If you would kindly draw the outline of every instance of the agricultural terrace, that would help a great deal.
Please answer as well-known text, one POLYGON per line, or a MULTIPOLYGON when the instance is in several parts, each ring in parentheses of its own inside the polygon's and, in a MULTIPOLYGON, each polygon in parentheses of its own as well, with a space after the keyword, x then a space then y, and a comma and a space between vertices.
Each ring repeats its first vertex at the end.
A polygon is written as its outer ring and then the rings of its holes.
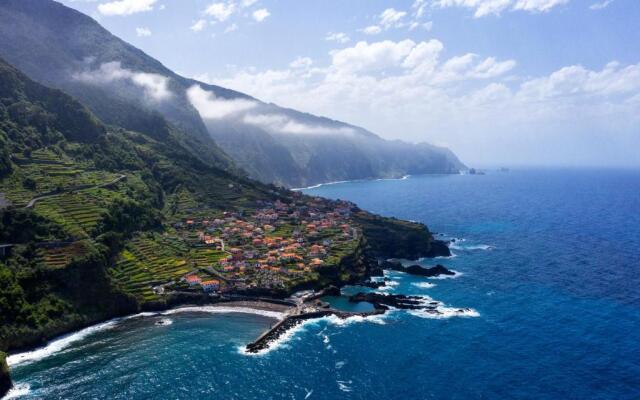
POLYGON ((28 155, 20 154, 12 154, 12 159, 17 167, 9 176, 3 179, 0 185, 0 190, 6 199, 17 206, 24 206, 33 198, 39 195, 57 191, 65 191, 76 188, 95 186, 108 183, 116 179, 118 175, 113 173, 94 170, 90 163, 79 163, 62 154, 58 154, 50 149, 44 148, 35 150, 28 155))

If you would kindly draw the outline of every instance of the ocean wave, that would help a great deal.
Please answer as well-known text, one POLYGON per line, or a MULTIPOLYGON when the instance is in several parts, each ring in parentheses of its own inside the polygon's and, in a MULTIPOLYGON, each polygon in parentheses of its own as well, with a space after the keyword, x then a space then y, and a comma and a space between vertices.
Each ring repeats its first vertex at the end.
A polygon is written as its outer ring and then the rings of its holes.
POLYGON ((354 181, 346 180, 342 180, 340 181, 335 181, 308 186, 309 187, 293 188, 290 190, 295 191, 300 191, 318 188, 324 186, 326 186, 338 184, 342 183, 355 182, 355 179, 354 181))
POLYGON ((456 243, 450 243, 449 246, 450 249, 465 251, 483 250, 484 251, 491 250, 495 249, 495 246, 483 244, 477 245, 459 245, 456 243))
POLYGON ((27 395, 31 392, 29 384, 17 384, 11 389, 9 391, 5 396, 0 399, 2 400, 7 400, 22 397, 27 395))
POLYGON ((189 306, 187 307, 182 307, 166 311, 160 313, 160 315, 170 315, 187 312, 196 313, 222 314, 231 313, 239 313, 259 315, 280 320, 284 318, 284 313, 273 311, 262 310, 246 307, 209 306, 189 306))
POLYGON ((320 318, 316 319, 311 319, 305 320, 301 323, 289 329, 282 334, 275 340, 269 343, 267 347, 256 352, 248 352, 245 344, 238 347, 238 353, 249 356, 263 356, 280 348, 285 348, 288 346, 288 342, 292 340, 298 333, 305 331, 308 326, 317 324, 324 318, 320 318))
POLYGON ((43 347, 30 351, 9 355, 6 359, 8 365, 12 367, 23 364, 31 363, 46 358, 67 348, 72 344, 81 340, 92 334, 112 328, 125 318, 118 318, 109 321, 85 328, 77 332, 65 335, 53 340, 43 347))
MULTIPOLYGON (((310 326, 319 324, 323 322, 336 326, 343 327, 355 323, 369 322, 381 325, 387 324, 384 320, 384 315, 358 316, 352 316, 345 318, 341 318, 334 315, 305 320, 299 324, 289 329, 281 335, 275 340, 269 343, 266 348, 254 353, 248 352, 245 345, 238 346, 238 353, 249 356, 263 356, 280 348, 284 348, 288 347, 288 343, 299 333, 305 331, 310 326)), ((329 339, 326 334, 322 341, 327 344, 329 339)), ((329 344, 326 348, 330 348, 329 344)), ((389 314, 388 311, 385 315, 389 314)))
POLYGON ((415 316, 422 318, 435 319, 445 319, 453 317, 478 317, 481 315, 477 311, 471 308, 457 308, 440 306, 436 308, 436 312, 432 312, 425 310, 409 310, 408 313, 415 316))
POLYGON ((411 284, 414 286, 423 289, 427 289, 432 288, 436 286, 434 283, 426 282, 416 282, 411 284))
POLYGON ((475 309, 469 308, 459 308, 447 306, 442 302, 435 300, 428 296, 424 295, 423 294, 421 303, 425 306, 429 306, 431 309, 409 310, 406 311, 410 314, 421 318, 436 319, 445 319, 453 317, 478 317, 481 315, 475 309))
POLYGON ((455 279, 459 278, 460 276, 464 275, 463 273, 455 270, 450 269, 451 272, 454 272, 454 275, 446 275, 442 274, 437 276, 429 277, 426 279, 436 280, 455 279))
POLYGON ((155 325, 160 326, 167 326, 172 324, 173 322, 173 320, 168 318, 163 318, 157 321, 156 321, 155 325))
POLYGON ((351 392, 352 390, 353 389, 349 386, 352 382, 351 380, 347 381, 343 381, 337 380, 336 383, 337 383, 340 390, 344 392, 351 392))
MULTIPOLYGON (((199 307, 186 307, 178 308, 162 312, 144 312, 124 317, 115 318, 105 322, 91 326, 69 334, 61 336, 51 341, 44 346, 30 351, 9 355, 6 359, 7 364, 12 367, 24 364, 29 364, 41 360, 66 349, 74 343, 80 341, 93 334, 113 328, 123 321, 145 317, 163 316, 175 314, 183 312, 202 312, 215 314, 220 313, 243 313, 259 315, 271 318, 280 319, 284 318, 284 314, 279 312, 260 310, 243 307, 228 307, 203 306, 199 307)), ((164 319, 170 323, 165 324, 167 325, 173 322, 169 319, 164 319)))

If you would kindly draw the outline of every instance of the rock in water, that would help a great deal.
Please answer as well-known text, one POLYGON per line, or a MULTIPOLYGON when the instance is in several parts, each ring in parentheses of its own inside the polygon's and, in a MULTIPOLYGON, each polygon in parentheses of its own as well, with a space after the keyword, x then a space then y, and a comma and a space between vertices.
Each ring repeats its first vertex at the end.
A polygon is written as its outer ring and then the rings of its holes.
POLYGON ((408 267, 404 267, 399 261, 384 261, 381 265, 382 269, 394 270, 407 273, 413 275, 428 277, 436 277, 440 275, 446 275, 451 276, 455 275, 455 272, 449 270, 444 266, 439 264, 433 267, 425 268, 419 265, 412 265, 408 267))
POLYGON ((419 265, 412 265, 406 268, 405 267, 405 272, 414 275, 430 277, 435 277, 441 275, 446 275, 451 276, 455 275, 455 272, 449 270, 442 265, 439 264, 435 266, 428 268, 424 268, 419 265))

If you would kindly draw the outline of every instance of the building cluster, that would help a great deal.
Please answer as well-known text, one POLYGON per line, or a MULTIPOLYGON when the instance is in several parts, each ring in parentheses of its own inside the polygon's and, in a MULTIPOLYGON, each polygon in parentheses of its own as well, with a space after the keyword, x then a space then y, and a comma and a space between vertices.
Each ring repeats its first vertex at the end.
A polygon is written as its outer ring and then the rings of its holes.
POLYGON ((283 287, 288 281, 303 280, 307 276, 314 274, 316 269, 325 265, 330 257, 358 239, 359 232, 351 222, 352 203, 341 201, 329 202, 319 199, 315 201, 284 203, 280 201, 259 203, 259 207, 252 213, 226 212, 213 218, 187 219, 175 225, 185 235, 192 235, 194 246, 207 247, 221 251, 221 258, 216 264, 205 267, 222 280, 204 281, 195 273, 184 277, 189 286, 199 286, 206 290, 226 290, 260 288, 270 289, 283 287))

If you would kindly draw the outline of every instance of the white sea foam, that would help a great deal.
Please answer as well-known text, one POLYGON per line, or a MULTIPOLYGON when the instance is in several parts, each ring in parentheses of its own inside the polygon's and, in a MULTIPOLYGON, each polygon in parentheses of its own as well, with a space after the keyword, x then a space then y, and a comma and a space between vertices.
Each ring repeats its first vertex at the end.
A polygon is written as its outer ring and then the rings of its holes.
POLYGON ((415 316, 423 318, 434 319, 445 319, 453 317, 479 317, 480 315, 477 311, 471 308, 458 308, 439 306, 435 308, 437 312, 430 312, 426 310, 409 310, 408 313, 415 316))
POLYGON ((62 336, 50 342, 43 347, 31 351, 10 355, 6 359, 8 365, 12 367, 22 364, 35 362, 50 356, 67 348, 72 344, 81 340, 92 334, 112 328, 119 322, 123 320, 122 318, 118 318, 103 323, 88 327, 77 332, 62 336))
POLYGON ((450 249, 466 251, 482 250, 486 251, 487 250, 491 250, 495 249, 495 247, 491 245, 482 244, 478 245, 459 245, 457 241, 456 243, 450 243, 449 246, 450 249))
POLYGON ((31 390, 30 389, 30 385, 28 384, 19 384, 17 385, 16 385, 11 389, 9 391, 1 400, 6 400, 13 399, 25 396, 29 394, 31 390))
MULTIPOLYGON (((220 313, 248 313, 278 319, 284 318, 284 314, 279 312, 259 310, 250 308, 240 307, 227 307, 203 306, 201 307, 186 307, 178 308, 162 312, 145 312, 125 317, 115 318, 111 320, 85 328, 76 332, 61 336, 55 339, 43 346, 34 350, 10 355, 6 358, 7 364, 12 367, 23 364, 27 364, 38 361, 64 350, 74 343, 82 340, 89 336, 99 332, 111 329, 123 321, 144 317, 152 317, 161 315, 165 316, 185 312, 203 312, 215 314, 220 313)), ((173 322, 169 319, 165 319, 167 326, 173 322)))
POLYGON ((413 286, 423 289, 428 289, 436 286, 435 284, 428 282, 415 282, 417 283, 412 283, 413 286))
POLYGON ((347 381, 343 381, 337 380, 339 381, 336 381, 340 390, 344 392, 351 392, 352 390, 350 386, 348 385, 352 383, 352 381, 351 380, 347 381))
POLYGON ((386 324, 385 319, 385 314, 378 314, 374 315, 362 316, 358 315, 345 318, 341 318, 337 316, 332 315, 322 318, 332 325, 339 326, 347 326, 356 323, 368 322, 377 324, 382 325, 386 324))
POLYGON ((346 180, 342 180, 340 181, 336 181, 318 184, 300 188, 293 188, 290 190, 295 191, 299 191, 312 189, 319 188, 319 187, 333 185, 342 183, 355 182, 355 181, 346 180))
POLYGON ((459 308, 447 306, 442 302, 434 300, 430 296, 423 295, 421 303, 425 306, 433 307, 432 310, 407 310, 409 314, 422 318, 437 319, 445 319, 453 317, 479 317, 480 315, 477 311, 471 308, 459 308))
POLYGON ((269 343, 267 347, 256 352, 247 352, 246 345, 242 345, 238 347, 238 353, 249 356, 263 356, 269 353, 278 349, 287 347, 287 343, 297 334, 300 332, 305 331, 307 326, 317 324, 322 318, 317 319, 312 319, 306 320, 296 326, 289 329, 282 334, 275 340, 269 343))
POLYGON ((163 318, 156 322, 155 324, 159 326, 167 326, 172 324, 173 322, 173 320, 168 318, 163 318))
POLYGON ((346 363, 346 361, 339 361, 335 363, 335 368, 337 369, 341 369, 346 363))
POLYGON ((239 313, 259 315, 280 320, 284 318, 284 314, 280 312, 263 310, 246 307, 211 306, 189 306, 187 307, 182 307, 162 312, 161 315, 171 315, 181 313, 207 313, 214 314, 239 313))
POLYGON ((463 273, 455 270, 451 270, 449 271, 454 272, 454 275, 446 275, 442 274, 437 276, 429 277, 427 278, 429 279, 436 280, 455 279, 456 279, 463 275, 463 273))

